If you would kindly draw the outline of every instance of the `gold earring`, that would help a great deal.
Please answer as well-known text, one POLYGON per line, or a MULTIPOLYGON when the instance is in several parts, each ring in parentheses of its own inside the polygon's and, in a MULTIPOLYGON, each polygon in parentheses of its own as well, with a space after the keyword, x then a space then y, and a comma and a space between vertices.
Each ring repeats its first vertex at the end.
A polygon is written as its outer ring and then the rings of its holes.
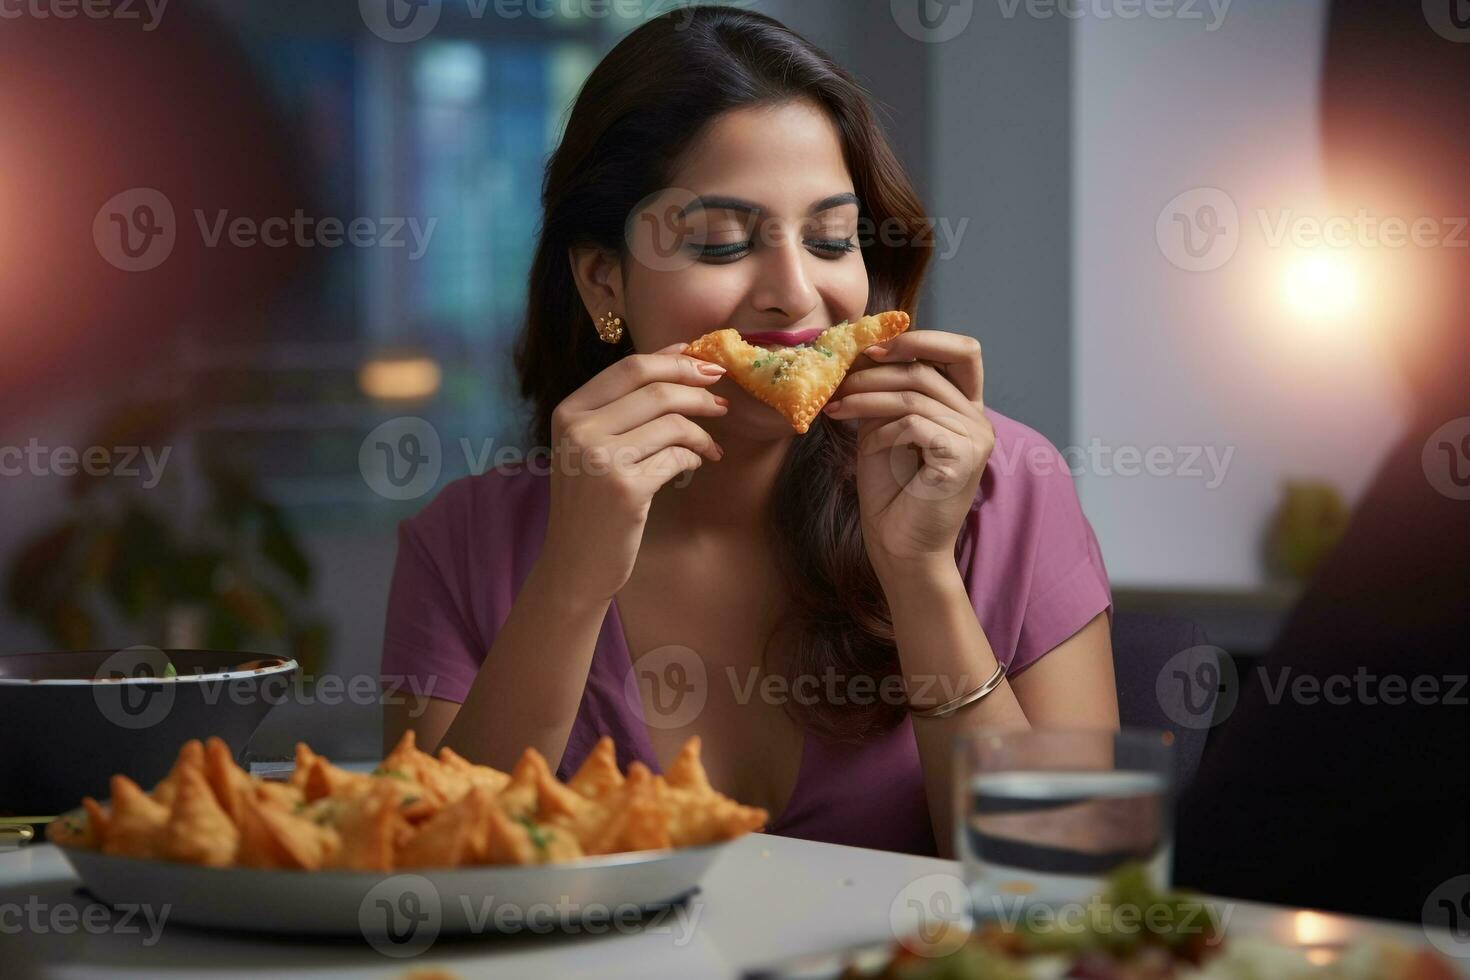
POLYGON ((611 344, 619 343, 623 335, 623 320, 611 311, 597 317, 597 328, 600 338, 605 342, 611 344))

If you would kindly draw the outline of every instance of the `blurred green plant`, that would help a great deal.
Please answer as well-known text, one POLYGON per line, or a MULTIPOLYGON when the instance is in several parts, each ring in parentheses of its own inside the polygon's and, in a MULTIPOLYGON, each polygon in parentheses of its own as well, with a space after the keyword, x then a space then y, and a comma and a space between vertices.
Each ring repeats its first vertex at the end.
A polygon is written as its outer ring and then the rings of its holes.
POLYGON ((1349 510, 1335 487, 1321 480, 1287 480, 1283 486, 1281 500, 1271 519, 1267 533, 1266 552, 1268 570, 1276 576, 1300 582, 1306 581, 1341 538, 1348 524, 1349 510))
MULTIPOLYGON (((173 458, 158 486, 145 489, 138 480, 81 472, 67 479, 71 513, 57 525, 41 530, 23 546, 8 571, 7 599, 17 615, 37 623, 59 649, 101 649, 142 643, 165 647, 181 620, 198 643, 208 649, 293 656, 307 677, 319 673, 329 642, 329 627, 310 612, 313 570, 283 512, 260 492, 249 475, 207 457, 186 473, 173 458)), ((90 445, 164 447, 179 430, 180 406, 174 401, 131 404, 114 413, 90 445)))

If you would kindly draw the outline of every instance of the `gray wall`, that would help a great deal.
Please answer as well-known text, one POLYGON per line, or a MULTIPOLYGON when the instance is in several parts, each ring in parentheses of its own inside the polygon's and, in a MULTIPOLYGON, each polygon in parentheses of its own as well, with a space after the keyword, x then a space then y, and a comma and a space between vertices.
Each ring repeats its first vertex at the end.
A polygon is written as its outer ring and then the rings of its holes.
POLYGON ((956 38, 933 45, 931 76, 933 214, 957 224, 967 217, 971 221, 955 257, 935 263, 933 319, 947 330, 972 333, 982 341, 986 371, 986 404, 1037 429, 1060 447, 1069 441, 1072 410, 1071 345, 1071 29, 1065 18, 1006 17, 1000 4, 976 3, 972 23, 956 38))
MULTIPOLYGON (((987 405, 1034 427, 1060 446, 1069 442, 1072 412, 1071 343, 1071 158, 1072 86, 1070 22, 1060 17, 1036 19, 1002 4, 973 3, 970 22, 953 38, 920 40, 900 27, 892 0, 771 0, 756 5, 811 38, 861 79, 875 97, 888 132, 919 189, 930 215, 950 232, 954 246, 947 250, 941 237, 918 318, 925 327, 977 336, 985 347, 987 405)), ((965 4, 958 4, 951 16, 963 16, 965 4)))

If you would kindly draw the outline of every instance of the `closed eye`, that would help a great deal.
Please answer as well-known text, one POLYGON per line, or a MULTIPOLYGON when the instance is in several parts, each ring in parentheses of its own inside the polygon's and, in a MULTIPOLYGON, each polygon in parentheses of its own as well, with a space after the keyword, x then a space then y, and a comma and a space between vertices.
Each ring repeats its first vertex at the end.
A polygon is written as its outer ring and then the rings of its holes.
MULTIPOLYGON (((697 246, 700 260, 716 264, 727 264, 738 260, 750 252, 753 243, 749 240, 725 244, 697 246)), ((859 246, 851 239, 806 239, 803 244, 815 253, 826 259, 836 259, 857 250, 859 246)))

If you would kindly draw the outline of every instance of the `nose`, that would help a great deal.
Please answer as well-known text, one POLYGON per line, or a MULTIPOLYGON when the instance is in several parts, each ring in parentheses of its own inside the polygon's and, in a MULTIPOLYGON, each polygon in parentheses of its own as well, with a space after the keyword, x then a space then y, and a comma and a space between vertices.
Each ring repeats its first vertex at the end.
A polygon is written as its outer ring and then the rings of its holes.
POLYGON ((801 243, 799 233, 773 229, 766 233, 769 244, 764 250, 756 286, 752 294, 752 303, 765 317, 781 321, 782 325, 798 323, 814 311, 819 303, 820 297, 810 274, 809 257, 801 243))

